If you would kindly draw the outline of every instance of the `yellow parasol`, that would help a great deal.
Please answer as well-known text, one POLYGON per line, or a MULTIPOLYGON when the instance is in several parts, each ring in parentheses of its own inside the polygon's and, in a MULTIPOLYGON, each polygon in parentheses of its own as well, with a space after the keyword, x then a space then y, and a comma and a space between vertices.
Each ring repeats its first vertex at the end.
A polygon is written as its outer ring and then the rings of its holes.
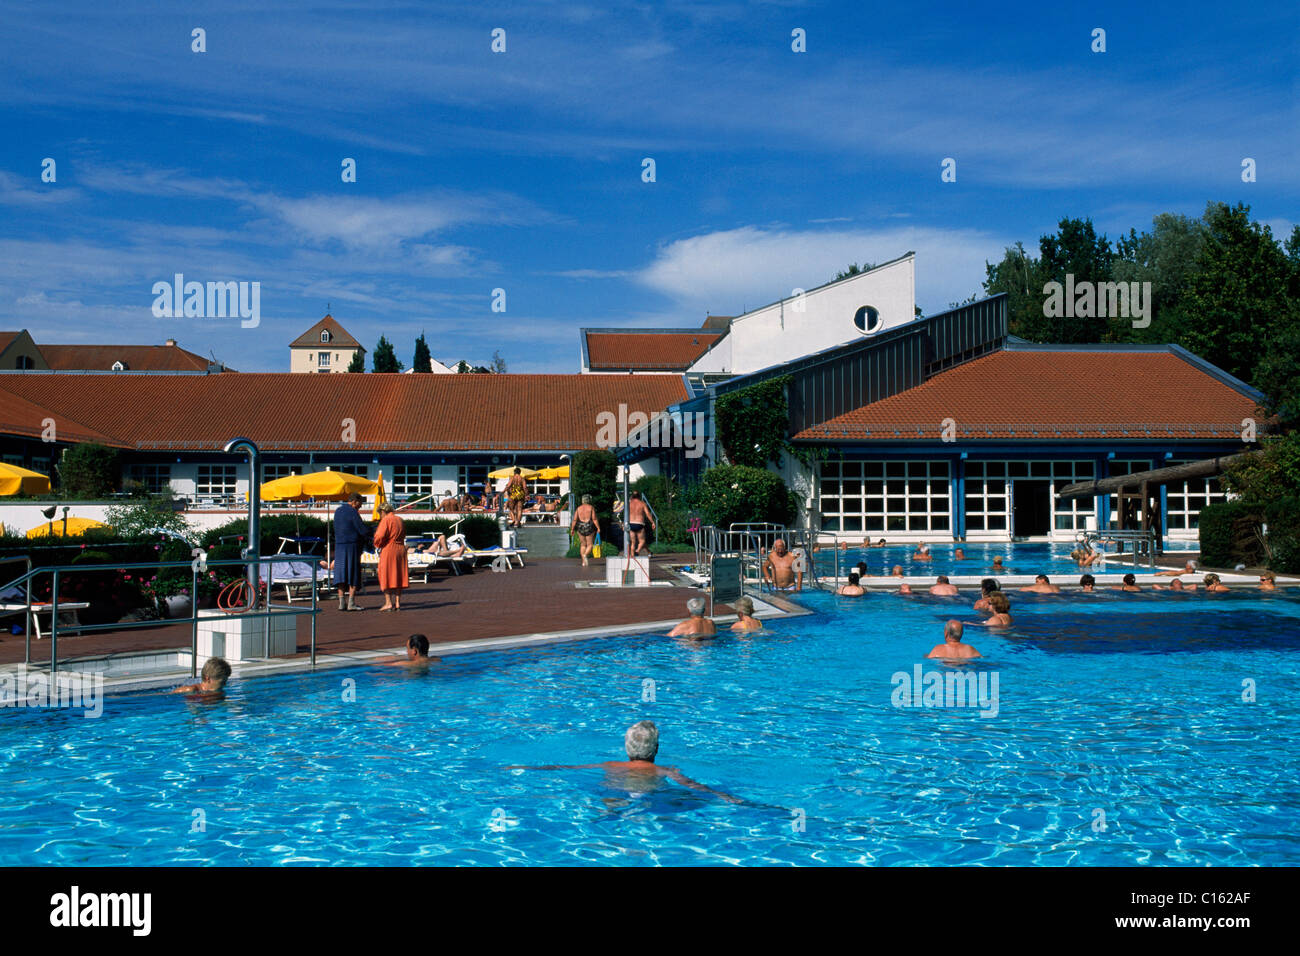
POLYGON ((26 535, 29 539, 45 536, 83 536, 88 530, 102 529, 111 530, 110 526, 100 521, 84 518, 72 517, 66 519, 66 533, 64 529, 65 521, 56 519, 51 522, 29 530, 26 535))
POLYGON ((559 479, 568 479, 570 476, 570 467, 566 465, 564 466, 553 466, 542 469, 536 473, 536 478, 540 480, 549 481, 559 479))
MULTIPOLYGON (((344 472, 322 471, 299 476, 290 475, 264 483, 259 487, 262 500, 275 501, 305 500, 340 501, 348 499, 353 493, 368 495, 382 494, 382 486, 366 478, 344 472)), ((330 535, 327 527, 326 542, 326 562, 330 559, 330 535)), ((327 526, 332 520, 332 513, 327 518, 327 526)))
POLYGON ((23 494, 31 495, 49 493, 51 489, 50 479, 45 475, 11 464, 0 463, 0 496, 7 496, 23 494))
MULTIPOLYGON (((493 479, 507 479, 513 476, 515 467, 517 467, 512 465, 488 473, 488 478, 493 479)), ((537 470, 519 466, 522 478, 529 479, 536 477, 538 473, 537 470)))
POLYGON ((386 503, 387 499, 383 484, 383 479, 382 470, 380 470, 376 481, 377 489, 375 494, 374 509, 372 513, 372 518, 377 521, 381 518, 379 510, 380 506, 386 503))

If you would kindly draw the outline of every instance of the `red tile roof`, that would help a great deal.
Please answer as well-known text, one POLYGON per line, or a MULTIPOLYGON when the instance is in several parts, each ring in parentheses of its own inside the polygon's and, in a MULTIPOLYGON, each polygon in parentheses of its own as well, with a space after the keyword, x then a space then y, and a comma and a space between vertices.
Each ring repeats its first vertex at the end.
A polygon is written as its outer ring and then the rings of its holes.
POLYGON ((18 336, 22 334, 21 331, 0 331, 0 352, 3 352, 18 336))
POLYGON ((940 373, 919 386, 852 411, 795 434, 795 441, 941 439, 944 419, 954 420, 956 440, 1087 438, 1146 438, 1149 434, 1161 437, 1223 437, 1240 432, 1242 419, 1257 415, 1255 401, 1172 352, 1110 352, 1003 350, 940 373))
POLYGON ((52 345, 42 344, 38 347, 52 371, 110 371, 114 363, 120 361, 131 371, 205 371, 210 363, 208 359, 177 346, 159 345, 74 345, 62 344, 52 345))
POLYGON ((343 348, 363 348, 360 343, 328 313, 319 321, 290 343, 290 347, 318 347, 322 344, 320 340, 321 332, 327 328, 333 337, 328 344, 334 347, 343 348))
POLYGON ((641 369, 684 371, 720 337, 720 333, 700 330, 667 331, 630 329, 625 331, 585 331, 589 367, 594 370, 641 369))
POLYGON ((234 436, 247 436, 264 448, 452 450, 573 450, 595 447, 600 413, 619 413, 619 405, 650 414, 689 397, 681 375, 638 375, 634 376, 469 374, 456 375, 243 373, 236 375, 0 375, 0 429, 11 434, 39 435, 42 418, 53 417, 62 437, 81 429, 121 447, 218 448, 234 436), (347 419, 354 420, 355 442, 343 442, 347 419))

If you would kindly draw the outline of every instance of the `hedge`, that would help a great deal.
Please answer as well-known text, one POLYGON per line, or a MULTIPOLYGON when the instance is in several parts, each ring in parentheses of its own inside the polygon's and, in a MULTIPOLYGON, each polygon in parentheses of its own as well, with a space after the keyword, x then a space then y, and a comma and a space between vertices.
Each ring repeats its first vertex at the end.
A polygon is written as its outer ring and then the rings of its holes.
POLYGON ((733 523, 754 522, 766 522, 789 525, 798 513, 797 500, 779 475, 765 469, 745 466, 715 466, 706 472, 700 485, 693 489, 691 495, 704 523, 726 530, 733 523))
POLYGON ((1300 573, 1300 498, 1277 498, 1262 504, 1252 504, 1236 500, 1209 505, 1200 512, 1199 535, 1202 561, 1209 566, 1234 568, 1238 563, 1253 566, 1266 565, 1275 572, 1300 573), (1261 532, 1264 523, 1269 527, 1266 541, 1261 532))

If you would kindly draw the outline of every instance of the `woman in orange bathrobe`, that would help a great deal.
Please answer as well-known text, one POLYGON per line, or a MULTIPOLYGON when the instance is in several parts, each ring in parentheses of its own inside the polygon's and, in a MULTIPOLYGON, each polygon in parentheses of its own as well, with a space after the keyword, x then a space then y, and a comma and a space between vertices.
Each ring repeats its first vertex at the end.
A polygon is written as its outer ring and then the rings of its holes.
POLYGON ((374 534, 374 545, 379 551, 378 572, 379 586, 385 597, 385 602, 380 611, 399 611, 401 591, 409 586, 408 567, 404 523, 395 513, 392 505, 386 503, 380 506, 381 520, 374 534))

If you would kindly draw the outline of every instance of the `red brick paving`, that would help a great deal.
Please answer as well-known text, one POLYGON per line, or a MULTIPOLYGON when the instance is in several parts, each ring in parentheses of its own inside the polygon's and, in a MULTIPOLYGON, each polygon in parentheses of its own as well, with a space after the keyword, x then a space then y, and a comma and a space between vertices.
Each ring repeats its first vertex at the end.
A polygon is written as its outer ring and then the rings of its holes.
MULTIPOLYGON (((574 582, 604 580, 604 561, 583 570, 577 560, 559 558, 530 561, 525 568, 497 574, 485 568, 458 577, 435 571, 428 584, 413 582, 403 597, 401 613, 379 613, 383 598, 372 584, 358 601, 367 611, 342 613, 333 594, 321 602, 317 621, 317 653, 398 649, 411 633, 424 633, 433 644, 603 626, 616 626, 685 618, 685 600, 700 592, 686 587, 612 588, 575 588, 574 582)), ((187 647, 191 644, 189 623, 146 629, 59 637, 59 660, 123 652, 187 647)), ((0 664, 23 661, 24 637, 0 634, 0 664)), ((656 556, 652 564, 652 580, 675 580, 662 566, 667 563, 694 560, 692 556, 656 556)), ((310 622, 305 615, 298 624, 298 651, 309 652, 310 622)), ((48 661, 49 640, 32 641, 33 662, 48 661)), ((277 593, 276 604, 283 603, 283 591, 277 593)), ((730 611, 719 604, 718 614, 730 611)))

